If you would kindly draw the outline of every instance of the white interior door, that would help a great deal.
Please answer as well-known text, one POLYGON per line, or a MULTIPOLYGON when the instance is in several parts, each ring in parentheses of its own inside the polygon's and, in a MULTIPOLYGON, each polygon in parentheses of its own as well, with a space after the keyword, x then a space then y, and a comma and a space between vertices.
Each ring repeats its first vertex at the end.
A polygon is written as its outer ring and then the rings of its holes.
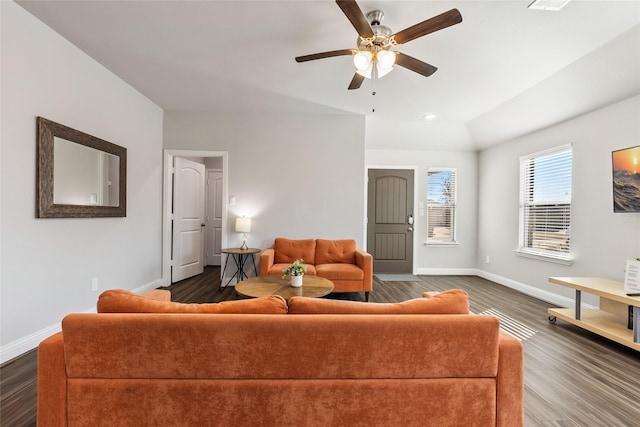
POLYGON ((204 247, 203 230, 205 223, 204 207, 205 185, 205 165, 175 156, 174 165, 173 219, 172 266, 172 283, 203 273, 204 266, 204 247))
POLYGON ((222 208, 223 176, 223 171, 207 170, 207 193, 206 232, 206 241, 205 245, 207 265, 221 266, 222 228, 222 208))

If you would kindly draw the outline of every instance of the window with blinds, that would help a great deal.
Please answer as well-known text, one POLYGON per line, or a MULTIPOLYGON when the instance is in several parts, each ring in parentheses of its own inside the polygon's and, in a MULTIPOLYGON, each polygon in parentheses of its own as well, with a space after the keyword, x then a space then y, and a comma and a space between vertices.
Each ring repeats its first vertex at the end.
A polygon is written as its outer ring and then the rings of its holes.
POLYGON ((570 257, 570 236, 572 169, 572 147, 568 145, 551 150, 526 156, 520 159, 520 192, 519 247, 518 251, 524 254, 534 255, 568 261, 570 257))
POLYGON ((427 182, 427 243, 456 243, 456 238, 455 226, 456 220, 456 169, 429 168, 427 182))

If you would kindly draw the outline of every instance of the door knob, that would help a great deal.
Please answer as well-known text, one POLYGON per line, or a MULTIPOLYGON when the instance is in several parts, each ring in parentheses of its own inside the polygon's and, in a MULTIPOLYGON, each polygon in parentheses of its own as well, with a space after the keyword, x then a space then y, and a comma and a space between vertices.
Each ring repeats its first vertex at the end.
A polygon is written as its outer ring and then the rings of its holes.
POLYGON ((413 228, 412 227, 408 227, 407 231, 412 232, 413 230, 413 228))

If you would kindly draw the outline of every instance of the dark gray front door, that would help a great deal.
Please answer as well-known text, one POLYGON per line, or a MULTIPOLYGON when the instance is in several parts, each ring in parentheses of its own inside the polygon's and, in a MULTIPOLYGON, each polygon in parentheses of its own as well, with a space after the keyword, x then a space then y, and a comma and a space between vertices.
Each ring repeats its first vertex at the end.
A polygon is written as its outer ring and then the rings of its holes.
POLYGON ((414 170, 400 170, 370 169, 368 175, 368 195, 367 250, 373 257, 374 273, 412 273, 413 247, 413 212, 414 170))

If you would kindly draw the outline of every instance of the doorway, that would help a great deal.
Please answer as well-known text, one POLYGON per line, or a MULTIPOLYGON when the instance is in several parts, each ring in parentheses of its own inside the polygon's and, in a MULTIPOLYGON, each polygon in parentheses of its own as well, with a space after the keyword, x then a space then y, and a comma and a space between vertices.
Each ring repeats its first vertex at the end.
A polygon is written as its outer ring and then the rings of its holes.
POLYGON ((367 250, 373 257, 373 263, 374 273, 413 274, 414 191, 414 170, 406 169, 368 169, 367 206, 367 250))
POLYGON ((172 235, 173 223, 174 175, 174 158, 178 157, 193 158, 204 158, 219 157, 221 166, 217 168, 222 173, 222 181, 219 185, 220 197, 221 202, 218 210, 220 217, 218 223, 221 243, 220 243, 221 248, 226 245, 227 202, 228 196, 228 153, 220 151, 164 150, 164 157, 163 184, 163 217, 162 221, 163 225, 162 238, 162 275, 161 282, 162 286, 168 286, 172 283, 173 251, 172 235))
POLYGON ((214 169, 206 169, 206 198, 207 202, 205 218, 206 227, 205 254, 206 265, 221 266, 222 250, 222 211, 223 203, 222 190, 224 183, 223 174, 222 170, 214 169))
POLYGON ((171 282, 174 283, 202 273, 204 269, 204 257, 205 207, 206 203, 205 194, 205 165, 199 161, 190 160, 182 157, 174 157, 173 172, 173 197, 172 204, 173 208, 172 225, 172 261, 171 282))

